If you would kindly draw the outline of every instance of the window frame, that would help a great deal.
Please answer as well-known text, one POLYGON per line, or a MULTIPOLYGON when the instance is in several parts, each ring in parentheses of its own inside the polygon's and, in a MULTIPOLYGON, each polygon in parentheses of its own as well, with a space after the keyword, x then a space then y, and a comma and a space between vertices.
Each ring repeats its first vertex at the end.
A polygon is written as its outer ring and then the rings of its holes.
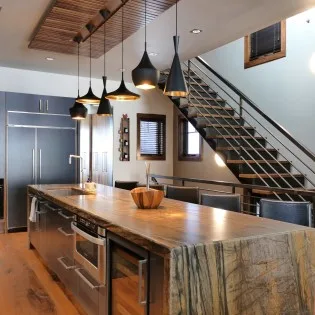
POLYGON ((244 39, 244 68, 247 69, 255 66, 273 61, 282 58, 286 57, 286 20, 284 20, 280 22, 281 28, 281 50, 278 52, 271 54, 260 56, 256 59, 252 60, 250 60, 251 50, 251 44, 250 35, 245 36, 244 39))
POLYGON ((137 116, 137 160, 166 160, 166 115, 152 114, 148 114, 138 113, 137 116), (164 131, 163 138, 163 154, 161 155, 147 155, 141 154, 141 138, 140 127, 141 121, 155 121, 162 122, 164 131))
POLYGON ((187 129, 189 121, 185 118, 180 116, 178 116, 178 160, 181 161, 202 161, 203 149, 203 143, 202 138, 199 133, 199 154, 185 154, 185 142, 187 147, 188 137, 184 140, 184 135, 188 135, 189 134, 184 132, 185 124, 187 129))

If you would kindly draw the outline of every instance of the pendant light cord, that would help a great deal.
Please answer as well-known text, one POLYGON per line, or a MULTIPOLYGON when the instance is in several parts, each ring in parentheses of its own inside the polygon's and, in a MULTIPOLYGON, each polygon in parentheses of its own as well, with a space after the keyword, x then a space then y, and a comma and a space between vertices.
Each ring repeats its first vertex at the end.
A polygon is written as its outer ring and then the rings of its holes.
POLYGON ((80 51, 80 43, 78 40, 78 98, 79 96, 79 92, 80 88, 79 83, 80 85, 79 77, 80 79, 80 65, 79 61, 80 51))
POLYGON ((145 51, 147 51, 147 0, 145 0, 145 51))
POLYGON ((104 24, 104 76, 105 78, 106 70, 106 56, 105 58, 106 52, 106 21, 104 24))
POLYGON ((178 23, 178 10, 177 6, 178 0, 176 0, 176 38, 178 35, 177 25, 178 23))
POLYGON ((124 51, 124 1, 122 0, 123 5, 122 6, 122 71, 121 69, 122 73, 122 81, 124 78, 124 57, 123 59, 124 51))
POLYGON ((90 88, 91 86, 91 34, 90 36, 90 88))

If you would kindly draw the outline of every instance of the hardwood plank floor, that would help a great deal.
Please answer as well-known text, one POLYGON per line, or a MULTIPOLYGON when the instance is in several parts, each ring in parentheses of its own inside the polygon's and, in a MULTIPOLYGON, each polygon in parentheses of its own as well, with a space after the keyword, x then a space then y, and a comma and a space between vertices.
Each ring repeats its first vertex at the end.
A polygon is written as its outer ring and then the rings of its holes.
POLYGON ((60 287, 53 279, 38 257, 35 251, 28 249, 27 237, 27 233, 17 233, 13 234, 4 234, 0 235, 0 315, 60 315, 78 315, 80 314, 60 287))

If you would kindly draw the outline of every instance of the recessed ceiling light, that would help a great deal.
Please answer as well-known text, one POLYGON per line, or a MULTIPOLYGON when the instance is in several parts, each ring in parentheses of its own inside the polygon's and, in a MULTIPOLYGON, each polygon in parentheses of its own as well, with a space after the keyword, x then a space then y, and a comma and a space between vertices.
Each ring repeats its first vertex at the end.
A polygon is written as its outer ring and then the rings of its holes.
POLYGON ((194 29, 190 31, 191 33, 195 34, 199 34, 203 31, 200 29, 194 29))
POLYGON ((51 57, 46 57, 46 60, 49 61, 53 61, 55 59, 51 57))
POLYGON ((152 56, 157 56, 159 54, 155 52, 151 52, 147 55, 152 56))

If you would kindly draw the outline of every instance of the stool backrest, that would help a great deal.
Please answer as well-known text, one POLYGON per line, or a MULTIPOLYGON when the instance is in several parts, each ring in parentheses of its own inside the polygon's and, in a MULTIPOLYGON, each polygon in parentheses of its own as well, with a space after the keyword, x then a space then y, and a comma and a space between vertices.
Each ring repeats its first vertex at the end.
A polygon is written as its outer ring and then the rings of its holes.
POLYGON ((201 197, 201 204, 204 205, 211 207, 224 209, 227 210, 235 212, 240 212, 241 210, 241 198, 239 194, 220 195, 216 195, 202 194, 201 197))
POLYGON ((311 203, 309 202, 282 201, 265 199, 264 199, 260 199, 260 212, 259 214, 261 217, 273 219, 286 222, 307 226, 311 226, 312 222, 311 203))
POLYGON ((174 199, 176 200, 188 202, 198 204, 199 202, 199 188, 197 187, 189 187, 173 186, 170 185, 166 186, 166 198, 174 199))
POLYGON ((138 181, 115 181, 115 187, 118 188, 127 190, 131 190, 137 187, 138 183, 138 181))

